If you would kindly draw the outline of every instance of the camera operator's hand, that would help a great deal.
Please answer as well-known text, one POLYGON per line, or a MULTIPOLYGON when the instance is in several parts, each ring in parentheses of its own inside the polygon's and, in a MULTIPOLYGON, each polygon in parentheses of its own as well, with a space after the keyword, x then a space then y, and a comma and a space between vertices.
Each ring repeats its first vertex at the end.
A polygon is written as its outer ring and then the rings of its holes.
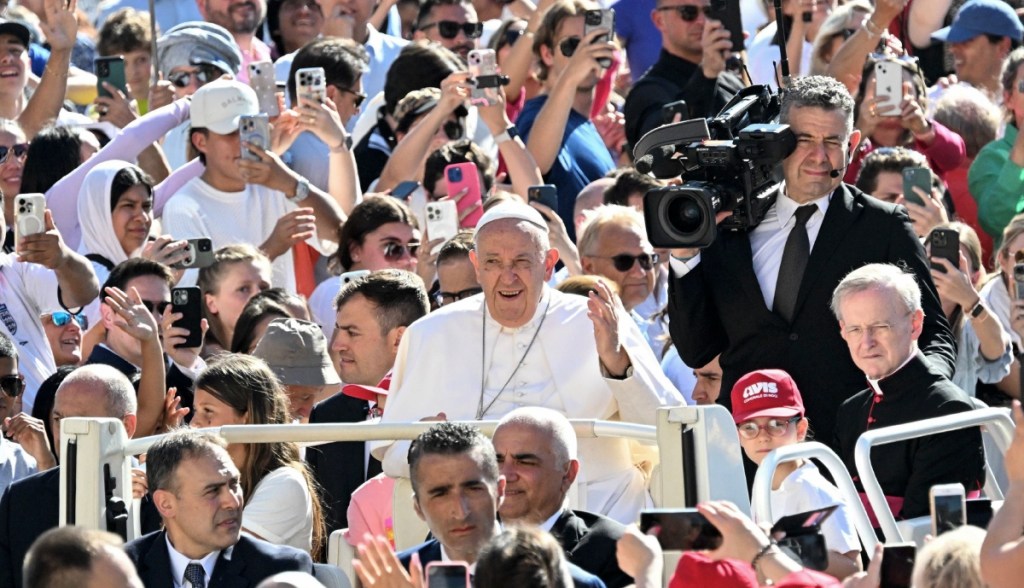
POLYGON ((703 53, 701 65, 705 78, 715 79, 725 70, 727 57, 732 48, 729 32, 720 21, 706 18, 701 42, 703 53))
MULTIPOLYGON (((597 29, 582 37, 566 68, 562 73, 560 79, 577 87, 583 85, 591 75, 600 76, 604 68, 598 63, 598 59, 615 59, 615 45, 608 40, 595 42, 598 37, 611 34, 607 29, 597 29)), ((556 46, 555 51, 561 51, 556 46)))

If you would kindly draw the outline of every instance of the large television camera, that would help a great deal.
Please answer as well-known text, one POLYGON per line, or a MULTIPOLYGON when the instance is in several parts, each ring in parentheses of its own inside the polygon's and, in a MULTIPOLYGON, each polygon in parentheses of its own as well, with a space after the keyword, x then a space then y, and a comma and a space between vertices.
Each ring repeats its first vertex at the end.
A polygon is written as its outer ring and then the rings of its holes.
POLYGON ((649 132, 638 141, 634 151, 638 171, 663 179, 681 177, 682 184, 649 191, 644 198, 644 213, 650 242, 656 247, 677 248, 706 247, 714 241, 717 230, 747 231, 759 224, 774 201, 781 181, 781 163, 795 148, 795 137, 788 126, 776 123, 780 110, 780 97, 766 86, 750 86, 738 93, 715 118, 696 119, 663 126, 649 132), (716 225, 716 214, 730 211, 732 215, 716 225))

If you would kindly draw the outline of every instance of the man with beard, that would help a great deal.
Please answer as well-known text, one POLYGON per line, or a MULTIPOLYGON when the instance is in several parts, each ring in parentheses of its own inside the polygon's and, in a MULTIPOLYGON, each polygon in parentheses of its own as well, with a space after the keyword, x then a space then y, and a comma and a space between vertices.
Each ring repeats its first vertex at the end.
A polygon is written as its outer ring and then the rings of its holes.
MULTIPOLYGON (((558 186, 558 213, 567 228, 570 238, 575 240, 573 213, 577 195, 590 182, 602 177, 616 166, 604 142, 590 118, 597 83, 605 70, 600 61, 613 58, 615 49, 611 42, 598 39, 611 31, 597 29, 584 36, 584 12, 598 7, 586 0, 560 0, 549 10, 536 33, 533 46, 539 69, 538 76, 543 82, 542 94, 526 102, 517 122, 519 130, 544 177, 545 182, 558 186)), ((513 126, 508 133, 516 132, 513 126)))
POLYGON ((242 53, 241 67, 237 77, 242 81, 248 83, 248 63, 271 60, 270 48, 254 34, 266 15, 266 0, 196 0, 200 12, 204 20, 222 26, 230 32, 242 53))
POLYGON ((469 52, 476 47, 476 41, 483 33, 483 24, 479 22, 474 5, 468 0, 427 0, 421 4, 414 34, 414 40, 425 39, 441 45, 459 55, 465 63, 469 52))

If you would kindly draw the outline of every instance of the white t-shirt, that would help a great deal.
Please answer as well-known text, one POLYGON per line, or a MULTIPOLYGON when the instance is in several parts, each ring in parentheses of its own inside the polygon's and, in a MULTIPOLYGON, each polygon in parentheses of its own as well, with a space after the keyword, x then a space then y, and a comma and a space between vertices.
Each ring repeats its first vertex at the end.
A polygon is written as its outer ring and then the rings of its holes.
MULTIPOLYGON (((261 185, 248 184, 242 192, 225 192, 215 189, 198 176, 185 184, 165 206, 163 217, 164 230, 179 239, 209 237, 215 249, 238 243, 246 243, 259 247, 272 233, 278 219, 299 206, 287 200, 284 194, 261 185)), ((272 285, 296 294, 296 284, 293 252, 288 251, 273 261, 272 285)), ((324 255, 332 253, 337 244, 322 241, 315 235, 305 242, 324 255)), ((198 270, 187 270, 178 286, 195 286, 198 270)))
POLYGON ((751 513, 757 523, 767 522, 774 523, 784 516, 798 514, 834 505, 840 505, 822 525, 822 531, 829 550, 841 553, 860 550, 861 546, 848 509, 839 493, 838 489, 824 478, 812 462, 807 461, 784 479, 778 490, 772 490, 771 495, 773 521, 763 521, 755 511, 751 513))
POLYGON ((25 378, 25 389, 22 402, 24 412, 31 414, 35 396, 41 383, 56 371, 55 361, 40 319, 41 312, 60 308, 57 296, 58 283, 54 272, 41 265, 18 261, 10 254, 0 253, 0 330, 14 341, 19 357, 18 361, 19 371, 25 378))
POLYGON ((269 473, 258 483, 249 502, 243 509, 243 528, 271 543, 286 545, 309 552, 312 546, 313 514, 312 500, 304 475, 298 470, 289 466, 284 466, 269 473))

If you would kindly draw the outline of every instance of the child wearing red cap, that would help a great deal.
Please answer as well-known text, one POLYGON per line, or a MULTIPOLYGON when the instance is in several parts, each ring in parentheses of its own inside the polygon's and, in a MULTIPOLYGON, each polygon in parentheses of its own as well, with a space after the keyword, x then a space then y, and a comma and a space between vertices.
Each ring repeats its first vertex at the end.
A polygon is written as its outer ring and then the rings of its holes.
MULTIPOLYGON (((738 380, 731 391, 733 417, 737 427, 741 445, 748 458, 760 465, 767 453, 776 448, 801 442, 806 439, 809 422, 804 416, 804 407, 799 390, 789 374, 781 370, 758 370, 745 375, 738 380)), ((753 511, 753 519, 760 523, 773 523, 782 517, 835 505, 840 506, 821 526, 829 551, 829 565, 825 572, 841 579, 860 570, 860 544, 848 511, 836 487, 826 480, 810 460, 797 460, 780 463, 773 476, 771 498, 773 521, 764 521, 753 511)))

